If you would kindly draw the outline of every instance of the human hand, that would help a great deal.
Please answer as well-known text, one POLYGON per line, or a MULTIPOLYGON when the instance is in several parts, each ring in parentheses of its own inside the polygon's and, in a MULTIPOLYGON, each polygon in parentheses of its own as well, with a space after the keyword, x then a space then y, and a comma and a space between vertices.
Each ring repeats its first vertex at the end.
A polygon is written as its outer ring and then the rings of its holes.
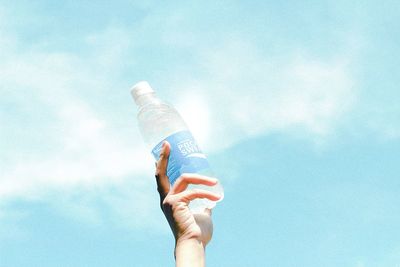
POLYGON ((176 244, 176 248, 181 243, 187 240, 195 240, 200 243, 204 248, 211 239, 213 231, 213 226, 211 218, 211 210, 207 209, 202 213, 193 215, 188 206, 189 202, 197 198, 206 198, 212 201, 217 201, 222 197, 217 194, 206 190, 198 189, 190 189, 186 190, 189 184, 199 184, 212 186, 218 183, 217 179, 196 174, 184 174, 176 180, 173 186, 171 187, 166 173, 167 169, 168 161, 170 150, 170 144, 165 141, 161 150, 159 159, 156 165, 156 178, 158 190, 160 197, 160 202, 161 208, 171 228, 175 238, 176 244))

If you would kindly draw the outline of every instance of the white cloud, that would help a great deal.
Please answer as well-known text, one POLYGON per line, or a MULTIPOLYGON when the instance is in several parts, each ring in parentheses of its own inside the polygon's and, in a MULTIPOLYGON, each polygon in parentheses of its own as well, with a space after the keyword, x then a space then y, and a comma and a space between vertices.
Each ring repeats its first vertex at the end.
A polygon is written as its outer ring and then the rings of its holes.
MULTIPOLYGON (((155 197, 155 184, 152 175, 154 166, 151 156, 143 145, 137 131, 134 118, 127 123, 128 134, 115 127, 114 123, 100 111, 92 106, 91 102, 82 99, 80 95, 100 92, 104 87, 104 80, 111 85, 112 81, 98 77, 101 73, 98 67, 89 67, 99 62, 115 65, 124 56, 117 51, 125 49, 111 45, 101 48, 101 52, 94 52, 91 59, 81 59, 73 54, 55 52, 49 53, 28 48, 17 53, 7 45, 7 40, 18 40, 2 32, 0 72, 0 102, 5 108, 0 111, 1 138, 0 143, 1 150, 0 175, 0 208, 4 215, 0 220, 4 222, 7 215, 8 203, 13 200, 35 201, 53 206, 64 215, 91 223, 96 223, 104 219, 103 215, 104 209, 109 209, 116 217, 115 222, 137 227, 153 223, 158 224, 154 218, 159 218, 150 214, 158 214, 158 206, 155 197), (131 219, 130 223, 120 219, 126 217, 131 219), (98 203, 103 203, 103 207, 98 207, 98 203), (96 54, 103 54, 100 59, 96 54)), ((126 98, 130 98, 129 88, 126 88, 126 98)), ((135 111, 135 105, 131 101, 132 115, 135 111)), ((104 39, 111 34, 106 31, 104 39)))
POLYGON ((208 146, 220 149, 247 138, 275 131, 291 134, 295 128, 317 139, 328 135, 334 131, 336 124, 352 107, 357 96, 353 80, 350 74, 348 59, 340 55, 335 59, 329 62, 310 56, 302 55, 286 60, 279 59, 263 54, 256 46, 244 41, 231 41, 210 52, 203 52, 200 61, 205 62, 203 67, 209 75, 201 80, 190 79, 175 83, 173 88, 194 88, 193 91, 202 92, 203 102, 208 103, 209 115, 211 122, 208 136, 213 136, 213 140, 209 140, 208 146))
MULTIPOLYGON (((120 222, 122 217, 125 225, 139 227, 155 221, 153 214, 158 214, 154 191, 154 180, 148 177, 153 171, 152 159, 142 144, 134 125, 134 119, 126 122, 132 128, 124 132, 115 127, 114 119, 118 119, 116 115, 108 116, 84 95, 100 94, 103 99, 108 97, 104 90, 119 83, 109 72, 121 69, 129 50, 135 48, 133 44, 144 40, 135 40, 147 28, 143 24, 132 30, 111 27, 98 34, 91 34, 84 39, 92 49, 88 57, 82 58, 73 53, 45 52, 39 48, 31 49, 27 46, 17 53, 9 44, 19 47, 18 38, 2 32, 0 74, 2 99, 11 109, 0 112, 0 120, 2 127, 0 146, 4 147, 1 157, 8 159, 0 163, 0 202, 5 203, 13 199, 38 200, 53 206, 66 216, 77 217, 90 223, 102 223, 101 209, 97 207, 99 202, 110 209, 120 222), (54 194, 58 194, 61 199, 57 204, 53 203, 54 194), (10 138, 14 141, 11 147, 7 143, 10 138)), ((244 139, 274 131, 290 133, 297 127, 313 136, 326 136, 334 129, 336 121, 351 108, 355 95, 346 59, 340 55, 334 60, 329 62, 304 55, 284 60, 276 58, 264 53, 255 45, 246 41, 229 39, 213 49, 193 46, 193 53, 198 59, 197 64, 206 74, 202 77, 189 77, 169 82, 174 94, 181 95, 174 104, 181 110, 201 143, 207 146, 208 151, 222 149, 244 139)), ((149 17, 142 23, 155 27, 153 20, 149 17)), ((181 76, 171 70, 170 77, 181 76)), ((132 115, 135 108, 131 101, 132 115)), ((130 96, 126 87, 126 98, 130 96)))

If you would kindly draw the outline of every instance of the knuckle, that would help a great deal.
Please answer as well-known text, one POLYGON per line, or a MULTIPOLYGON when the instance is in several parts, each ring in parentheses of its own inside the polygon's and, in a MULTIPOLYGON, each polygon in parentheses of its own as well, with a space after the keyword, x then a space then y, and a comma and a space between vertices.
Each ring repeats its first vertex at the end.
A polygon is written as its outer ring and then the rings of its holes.
POLYGON ((161 151, 159 155, 159 160, 164 160, 166 158, 166 154, 165 151, 161 151))
POLYGON ((162 202, 162 206, 165 208, 173 206, 173 200, 172 202, 171 197, 167 196, 167 198, 166 196, 162 202))
POLYGON ((193 178, 193 174, 187 173, 182 173, 180 177, 184 180, 189 180, 192 176, 193 178))
POLYGON ((155 171, 155 177, 157 180, 165 176, 165 172, 167 172, 160 167, 157 167, 155 171))
POLYGON ((193 175, 194 174, 184 173, 183 174, 182 173, 178 179, 182 182, 188 182, 192 179, 193 175))
POLYGON ((159 194, 161 199, 163 199, 167 196, 168 192, 168 189, 164 188, 166 187, 162 185, 163 184, 158 182, 157 185, 157 190, 159 194))
POLYGON ((185 179, 189 178, 188 177, 188 174, 186 173, 182 173, 180 176, 180 178, 185 179))
POLYGON ((182 176, 180 176, 180 177, 176 179, 175 184, 179 185, 180 184, 186 179, 182 176))

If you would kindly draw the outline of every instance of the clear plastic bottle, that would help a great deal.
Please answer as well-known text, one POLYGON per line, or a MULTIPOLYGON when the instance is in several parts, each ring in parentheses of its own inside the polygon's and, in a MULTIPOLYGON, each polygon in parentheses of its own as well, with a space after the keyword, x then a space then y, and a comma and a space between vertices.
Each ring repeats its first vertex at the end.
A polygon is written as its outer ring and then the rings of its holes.
MULTIPOLYGON (((170 144, 171 148, 167 172, 171 185, 173 185, 176 179, 183 173, 197 173, 213 177, 214 175, 207 160, 206 156, 202 153, 184 121, 174 107, 164 102, 157 97, 154 91, 147 82, 142 81, 132 87, 131 93, 139 109, 137 117, 140 131, 145 142, 150 147, 155 160, 158 160, 163 141, 167 140, 170 144)), ((216 203, 207 199, 196 199, 189 204, 191 211, 195 213, 203 212, 205 208, 213 209, 216 203)), ((215 192, 219 194, 223 197, 223 189, 219 182, 216 186, 190 185, 188 189, 195 188, 199 188, 215 192)))

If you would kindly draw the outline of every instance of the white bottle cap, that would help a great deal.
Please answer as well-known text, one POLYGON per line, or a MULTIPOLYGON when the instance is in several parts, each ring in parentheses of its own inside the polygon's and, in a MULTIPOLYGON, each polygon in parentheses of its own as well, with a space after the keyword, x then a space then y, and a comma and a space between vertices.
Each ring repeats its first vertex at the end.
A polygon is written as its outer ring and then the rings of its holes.
POLYGON ((131 88, 131 92, 132 96, 136 102, 139 97, 146 94, 150 93, 154 93, 154 91, 151 87, 148 82, 144 81, 140 81, 131 88))

